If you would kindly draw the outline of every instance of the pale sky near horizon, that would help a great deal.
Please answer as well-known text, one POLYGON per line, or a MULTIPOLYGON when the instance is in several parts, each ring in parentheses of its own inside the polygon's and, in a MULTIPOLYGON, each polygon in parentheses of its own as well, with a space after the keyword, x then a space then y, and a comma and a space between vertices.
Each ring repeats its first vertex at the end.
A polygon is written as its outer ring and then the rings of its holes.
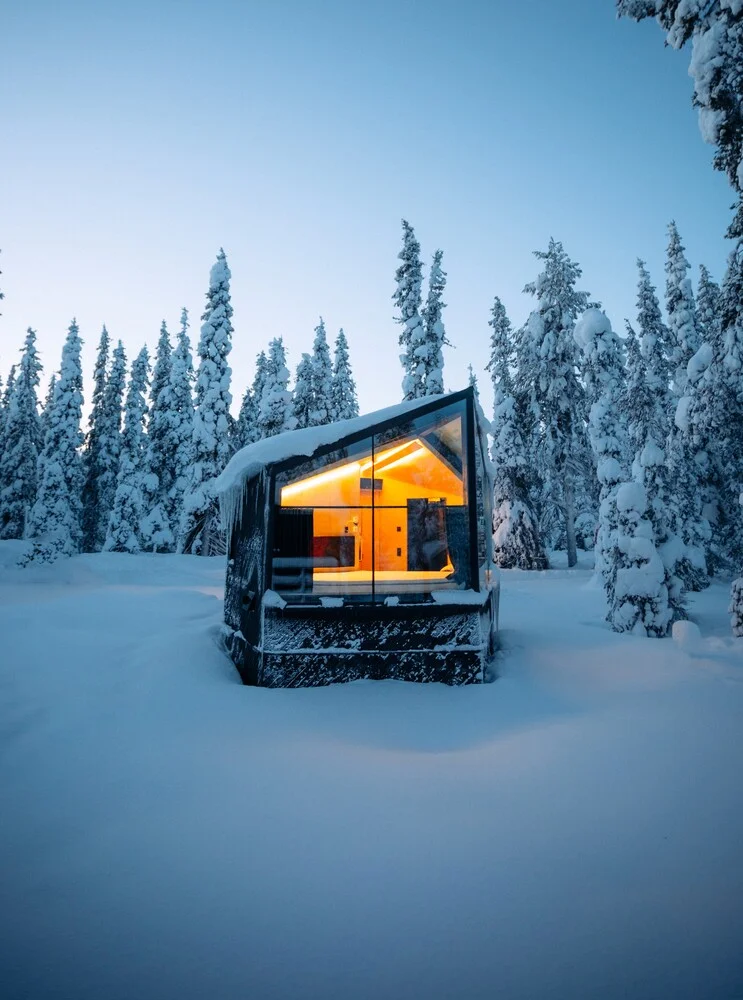
POLYGON ((688 54, 665 49, 657 25, 616 20, 613 0, 540 0, 444 3, 243 2, 34 0, 6 1, 0 38, 1 132, 0 290, 0 371, 5 379, 29 324, 37 329, 46 378, 56 368, 69 320, 76 315, 84 341, 86 391, 101 324, 124 342, 130 359, 144 341, 153 349, 163 317, 174 334, 182 305, 190 308, 194 348, 211 265, 220 246, 228 252, 234 306, 233 411, 253 373, 255 354, 274 336, 283 335, 293 370, 322 313, 332 340, 341 325, 348 334, 362 412, 399 401, 401 374, 392 296, 402 216, 414 225, 426 263, 441 246, 448 278, 446 387, 460 389, 472 362, 487 402, 488 315, 494 294, 502 297, 514 325, 524 322, 533 301, 521 291, 539 269, 532 252, 555 236, 583 269, 582 287, 602 302, 618 332, 635 313, 636 256, 645 257, 662 295, 667 222, 675 217, 694 270, 704 261, 719 281, 730 246, 724 239, 733 192, 711 166, 713 150, 702 142, 691 101, 688 54))

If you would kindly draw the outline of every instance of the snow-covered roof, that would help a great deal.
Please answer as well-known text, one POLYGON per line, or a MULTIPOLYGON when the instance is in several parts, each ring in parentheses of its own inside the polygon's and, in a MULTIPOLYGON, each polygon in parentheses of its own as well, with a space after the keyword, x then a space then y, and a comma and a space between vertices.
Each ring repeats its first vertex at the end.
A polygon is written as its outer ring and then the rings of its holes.
POLYGON ((378 424, 404 417, 437 401, 448 402, 453 393, 411 400, 358 417, 329 424, 289 431, 258 441, 236 452, 213 486, 217 495, 223 495, 236 486, 257 475, 267 466, 296 457, 311 456, 319 449, 353 435, 369 430, 378 424))

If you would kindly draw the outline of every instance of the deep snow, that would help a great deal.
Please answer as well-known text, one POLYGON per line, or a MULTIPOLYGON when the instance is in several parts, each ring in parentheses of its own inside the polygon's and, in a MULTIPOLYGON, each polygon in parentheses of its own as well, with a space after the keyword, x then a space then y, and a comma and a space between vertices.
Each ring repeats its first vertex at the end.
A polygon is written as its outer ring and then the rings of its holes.
POLYGON ((702 635, 678 628, 679 642, 613 634, 603 623, 603 593, 591 583, 589 570, 502 574, 500 679, 490 686, 459 688, 380 681, 285 692, 244 688, 219 646, 223 560, 178 556, 94 555, 21 571, 12 566, 21 545, 0 543, 0 727, 2 732, 0 850, 0 979, 3 1000, 56 997, 73 1000, 321 998, 327 1000, 574 998, 722 998, 743 996, 743 641, 731 638, 722 584, 692 598, 693 615, 702 635))

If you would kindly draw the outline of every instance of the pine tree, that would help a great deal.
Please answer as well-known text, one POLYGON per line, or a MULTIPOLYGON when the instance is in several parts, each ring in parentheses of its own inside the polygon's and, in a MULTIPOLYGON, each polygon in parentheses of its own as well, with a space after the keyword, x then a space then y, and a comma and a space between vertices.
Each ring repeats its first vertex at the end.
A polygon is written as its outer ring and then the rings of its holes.
POLYGON ((602 577, 609 607, 612 607, 615 575, 613 563, 618 525, 616 497, 619 486, 629 475, 625 464, 627 453, 627 435, 622 404, 625 392, 625 373, 622 343, 614 332, 606 315, 598 309, 589 307, 576 324, 574 335, 583 355, 582 369, 587 396, 590 404, 588 432, 595 460, 600 490, 599 520, 595 549, 595 570, 602 577))
POLYGON ((49 417, 51 413, 57 378, 56 373, 52 373, 48 386, 47 392, 41 412, 40 417, 40 438, 42 445, 45 438, 48 427, 49 417))
POLYGON ((729 490, 729 415, 731 408, 731 394, 724 370, 721 319, 721 295, 719 286, 714 282, 705 266, 701 264, 697 301, 697 324, 703 344, 688 366, 692 390, 677 410, 677 418, 690 441, 698 468, 702 503, 702 514, 709 524, 711 536, 707 546, 707 567, 710 575, 733 569, 730 559, 732 528, 737 521, 738 503, 729 490))
POLYGON ((494 407, 492 459, 494 467, 493 530, 493 556, 495 564, 501 567, 540 570, 548 568, 548 562, 539 533, 537 522, 529 502, 529 468, 520 425, 520 412, 514 392, 511 370, 513 359, 513 342, 511 325, 501 300, 496 296, 491 313, 491 353, 487 368, 491 375, 494 391, 494 407))
POLYGON ((85 448, 83 455, 84 481, 82 497, 83 511, 82 520, 83 542, 83 552, 95 552, 99 509, 98 484, 101 472, 99 459, 100 451, 101 421, 105 391, 110 340, 105 324, 102 329, 94 371, 92 404, 88 425, 85 448))
POLYGON ((442 301, 447 277, 441 266, 443 251, 437 250, 434 255, 429 278, 427 299, 422 311, 423 323, 421 340, 414 353, 423 369, 422 378, 424 395, 437 395, 444 393, 443 372, 443 347, 446 342, 445 329, 442 318, 443 310, 447 304, 442 301))
POLYGON ((100 432, 98 454, 98 463, 99 473, 97 487, 98 504, 94 538, 92 546, 93 551, 101 551, 105 543, 110 517, 113 510, 121 452, 121 433, 122 413, 126 376, 126 358, 121 340, 113 351, 111 369, 106 383, 100 420, 100 432))
POLYGON ((351 367, 348 343, 343 329, 341 327, 335 342, 334 358, 332 378, 332 406, 333 420, 342 420, 354 418, 359 415, 359 410, 356 386, 351 367))
POLYGON ((5 425, 5 421, 9 412, 10 402, 13 394, 16 377, 17 365, 13 364, 11 367, 5 387, 0 400, 0 447, 3 440, 4 442, 5 425))
POLYGON ((422 337, 422 319, 420 313, 422 298, 421 292, 422 280, 422 265, 420 257, 420 245, 415 237, 414 230, 406 220, 402 220, 403 236, 403 247, 397 258, 401 261, 395 275, 397 285, 393 300, 400 313, 396 321, 403 326, 398 340, 402 351, 400 359, 404 372, 402 387, 403 399, 414 399, 423 395, 423 367, 415 356, 415 351, 422 337))
POLYGON ((193 432, 194 410, 192 391, 194 376, 190 342, 188 331, 189 326, 187 309, 183 308, 181 316, 181 326, 173 353, 166 396, 163 405, 167 418, 165 448, 168 454, 172 475, 167 501, 167 508, 169 523, 174 533, 178 532, 181 521, 184 494, 188 486, 193 453, 193 432))
POLYGON ((701 264, 697 295, 697 306, 696 317, 699 334, 701 340, 710 344, 714 353, 721 344, 721 319, 720 315, 721 301, 721 294, 719 285, 713 280, 710 273, 704 264, 701 264))
POLYGON ((73 319, 63 348, 60 372, 55 388, 52 410, 48 417, 47 429, 37 467, 38 486, 36 500, 31 510, 26 527, 26 535, 34 544, 21 560, 21 564, 53 561, 60 555, 71 555, 80 551, 82 539, 82 498, 83 472, 81 454, 83 436, 80 426, 83 397, 82 393, 81 344, 77 322, 73 319))
POLYGON ((232 398, 230 391, 231 370, 227 364, 233 330, 231 320, 233 313, 230 296, 230 272, 224 251, 220 250, 216 263, 211 269, 206 311, 203 315, 198 352, 200 359, 196 382, 196 394, 193 430, 193 460, 188 490, 184 496, 179 536, 179 550, 197 554, 210 554, 221 538, 217 501, 213 491, 214 482, 229 460, 231 452, 229 413, 232 398))
POLYGON ((738 210, 727 234, 735 239, 743 236, 743 171, 740 166, 743 159, 743 88, 741 84, 741 67, 743 63, 743 9, 738 0, 622 0, 617 0, 618 13, 638 21, 653 16, 666 32, 666 43, 680 50, 691 38, 692 54, 689 72, 694 81, 693 105, 698 109, 700 129, 705 140, 716 147, 714 167, 726 174, 738 197, 738 210))
POLYGON ((263 385, 260 398, 257 417, 258 439, 269 437, 294 428, 295 424, 292 408, 292 397, 288 389, 289 375, 282 338, 274 338, 269 345, 269 352, 263 376, 263 385))
POLYGON ((667 572, 654 540, 655 530, 651 505, 642 483, 628 482, 619 485, 616 491, 615 502, 617 514, 617 526, 614 535, 614 549, 611 559, 613 574, 608 619, 615 631, 632 633, 650 637, 662 637, 666 635, 673 616, 667 585, 667 572))
POLYGON ((315 336, 313 345, 311 375, 312 405, 311 426, 325 425, 333 420, 333 404, 332 393, 333 369, 324 322, 321 316, 319 324, 315 329, 315 336))
POLYGON ((551 491, 559 505, 566 536, 568 567, 575 566, 577 561, 575 525, 576 503, 576 479, 583 477, 588 452, 585 431, 586 404, 584 391, 577 375, 577 347, 573 338, 573 329, 576 319, 588 306, 588 294, 576 290, 575 285, 582 273, 580 267, 568 257, 561 243, 551 239, 547 251, 536 251, 535 256, 544 263, 544 269, 535 282, 526 285, 525 291, 537 297, 537 308, 531 313, 522 336, 524 370, 521 374, 531 387, 531 405, 541 437, 537 455, 545 488, 551 491))
POLYGON ((315 411, 315 402, 313 390, 313 364, 312 357, 304 352, 296 370, 295 383, 293 394, 292 409, 297 428, 305 428, 313 425, 313 418, 315 411))
POLYGON ((638 310, 637 320, 640 331, 641 343, 645 345, 642 352, 652 351, 657 374, 661 379, 665 406, 670 408, 670 383, 673 373, 673 341, 669 329, 663 322, 660 306, 656 293, 656 289, 652 282, 644 261, 638 258, 637 263, 639 275, 637 304, 638 310), (659 353, 655 351, 655 341, 659 343, 659 353))
POLYGON ((668 228, 669 234, 666 263, 666 308, 672 348, 671 371, 675 395, 679 398, 684 393, 687 375, 686 369, 691 358, 699 348, 701 343, 696 324, 696 311, 691 282, 688 276, 689 264, 685 257, 685 252, 675 222, 671 221, 668 228))
POLYGON ((0 539, 19 539, 24 537, 27 517, 36 498, 37 484, 37 462, 41 441, 41 428, 38 410, 37 389, 42 368, 36 349, 36 332, 28 328, 18 372, 5 421, 2 457, 0 461, 0 482, 3 486, 0 496, 0 539))
MULTIPOLYGON (((635 383, 628 381, 628 393, 632 392, 629 416, 629 433, 635 449, 631 477, 644 487, 642 510, 632 509, 652 525, 652 541, 663 562, 665 597, 673 619, 684 617, 681 582, 675 570, 685 554, 683 543, 674 530, 678 514, 669 480, 665 449, 669 433, 669 411, 668 366, 663 349, 663 340, 659 334, 657 301, 642 262, 638 262, 640 277, 638 288, 638 324, 640 331, 640 353, 643 364, 637 373, 635 383)), ((665 621, 662 612, 658 621, 665 621)))
POLYGON ((141 524, 142 542, 145 548, 152 551, 173 551, 175 544, 175 524, 171 524, 171 492, 175 481, 174 456, 171 449, 170 432, 173 420, 170 410, 173 399, 170 389, 173 351, 165 320, 161 324, 152 379, 147 440, 147 450, 143 483, 146 512, 141 524))
POLYGON ((121 439, 121 448, 115 495, 103 551, 137 553, 141 551, 141 529, 140 524, 144 510, 144 487, 146 448, 144 424, 147 413, 146 399, 149 371, 149 358, 147 348, 143 347, 132 364, 126 400, 124 427, 121 439))

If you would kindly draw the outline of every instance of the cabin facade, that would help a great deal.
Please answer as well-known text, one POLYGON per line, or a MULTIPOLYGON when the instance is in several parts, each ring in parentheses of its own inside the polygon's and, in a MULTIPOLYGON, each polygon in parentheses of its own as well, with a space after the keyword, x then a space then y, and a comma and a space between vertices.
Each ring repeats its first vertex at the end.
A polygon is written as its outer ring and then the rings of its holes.
POLYGON ((459 684, 483 681, 492 673, 498 610, 498 582, 490 559, 491 523, 487 446, 472 388, 461 392, 418 400, 352 420, 290 432, 252 444, 234 456, 217 483, 228 548, 225 611, 227 649, 245 683, 273 687, 310 686, 363 678, 391 678, 459 684))

